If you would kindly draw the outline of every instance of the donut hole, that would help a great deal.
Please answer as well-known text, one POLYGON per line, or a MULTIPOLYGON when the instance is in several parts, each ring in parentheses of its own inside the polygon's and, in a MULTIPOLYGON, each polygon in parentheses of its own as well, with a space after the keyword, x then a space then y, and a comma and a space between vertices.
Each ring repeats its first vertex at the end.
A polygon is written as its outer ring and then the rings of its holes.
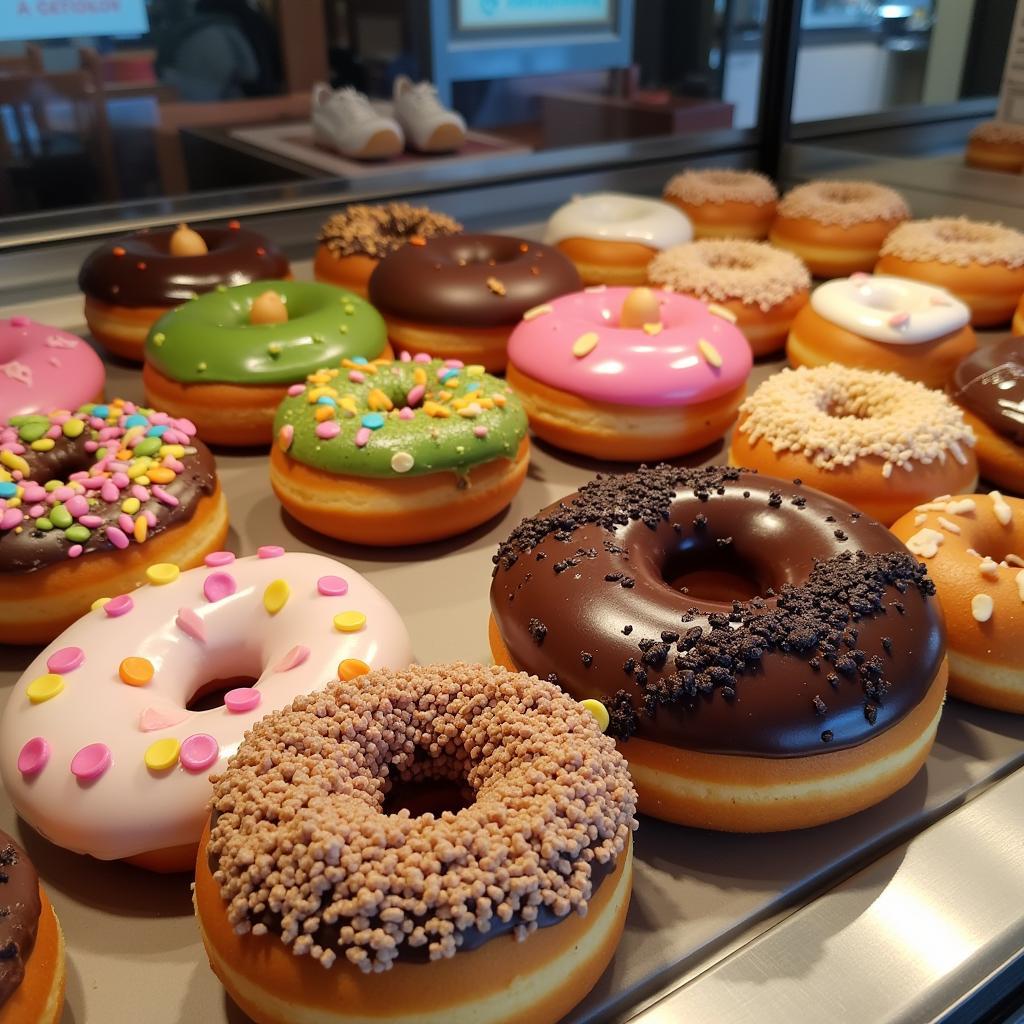
POLYGON ((853 396, 844 394, 829 394, 824 397, 820 406, 822 410, 828 417, 836 419, 846 419, 869 420, 875 418, 875 412, 864 404, 864 398, 857 399, 853 396))
POLYGON ((748 601, 772 588, 772 581, 765 579, 763 568, 735 551, 732 545, 720 547, 713 541, 710 545, 696 544, 681 545, 668 553, 662 565, 661 577, 671 589, 694 600, 728 604, 734 601, 748 601))
POLYGON ((522 257, 523 253, 514 241, 502 239, 499 244, 468 244, 457 248, 451 253, 451 258, 459 267, 483 265, 493 267, 511 263, 522 257))
POLYGON ((984 244, 992 242, 998 237, 998 233, 984 225, 961 221, 952 221, 938 225, 935 229, 936 235, 940 241, 950 244, 984 244))
POLYGON ((209 711, 224 706, 225 694, 234 689, 254 687, 262 672, 262 667, 252 652, 239 651, 237 657, 232 659, 232 667, 238 670, 229 675, 218 672, 216 676, 199 682, 185 702, 185 709, 191 712, 209 711))
POLYGON ((382 809, 383 814, 395 814, 404 809, 414 817, 427 813, 439 818, 444 811, 455 813, 471 805, 475 799, 475 793, 465 777, 463 764, 452 757, 445 755, 434 757, 418 746, 411 760, 400 769, 395 765, 388 766, 382 809))
POLYGON ((905 310, 907 306, 906 297, 903 290, 885 282, 875 280, 870 282, 858 289, 858 299, 863 305, 886 312, 899 312, 905 310))
POLYGON ((831 183, 823 189, 823 196, 831 202, 842 205, 862 202, 873 196, 873 189, 858 184, 836 183, 831 183))
POLYGON ((755 270, 759 265, 758 261, 751 257, 738 252, 709 252, 706 258, 708 265, 717 270, 731 270, 748 271, 755 270))

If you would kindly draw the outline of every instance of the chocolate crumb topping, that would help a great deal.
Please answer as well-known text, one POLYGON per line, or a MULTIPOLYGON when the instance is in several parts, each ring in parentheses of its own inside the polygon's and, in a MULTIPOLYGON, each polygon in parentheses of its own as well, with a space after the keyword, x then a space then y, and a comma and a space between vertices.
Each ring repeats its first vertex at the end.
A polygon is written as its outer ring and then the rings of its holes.
POLYGON ((0 1009, 7 1002, 24 978, 25 964, 35 944, 41 908, 37 873, 27 856, 8 834, 0 832, 0 1009))
POLYGON ((458 234, 463 230, 462 225, 448 215, 402 202, 394 202, 380 205, 352 204, 329 218, 320 229, 317 241, 326 246, 335 257, 362 255, 379 260, 396 250, 413 237, 425 238, 458 234))

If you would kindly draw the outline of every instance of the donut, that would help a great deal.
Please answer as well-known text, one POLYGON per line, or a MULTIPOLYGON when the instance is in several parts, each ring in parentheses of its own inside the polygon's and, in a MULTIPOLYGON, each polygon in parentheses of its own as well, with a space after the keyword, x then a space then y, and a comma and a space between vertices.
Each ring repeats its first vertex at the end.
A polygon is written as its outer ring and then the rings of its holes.
POLYGON ((588 712, 548 681, 495 668, 457 664, 370 672, 354 687, 337 682, 257 722, 214 785, 213 813, 196 869, 195 908, 210 964, 239 1008, 260 1024, 362 1024, 370 1019, 399 1024, 492 1024, 511 1021, 554 1024, 587 994, 611 959, 622 931, 630 894, 636 797, 625 762, 588 712))
POLYGON ((681 209, 692 223, 695 239, 726 238, 758 240, 767 238, 776 210, 778 192, 769 178, 757 172, 715 168, 711 169, 689 169, 672 177, 665 186, 663 198, 681 209))
POLYGON ((979 349, 959 364, 949 382, 948 393, 961 409, 965 419, 977 437, 976 451, 982 476, 1008 491, 1024 495, 1024 338, 1008 338, 996 344, 979 349))
POLYGON ((289 386, 300 382, 318 367, 344 359, 372 359, 389 353, 385 324, 375 309, 359 296, 331 285, 294 281, 262 281, 208 294, 171 311, 154 324, 146 343, 143 379, 147 402, 193 421, 206 441, 235 447, 271 443, 274 415, 289 386))
POLYGON ((55 845, 103 860, 122 859, 153 870, 176 871, 191 868, 209 808, 209 773, 223 770, 247 731, 264 715, 340 676, 349 680, 375 666, 404 666, 412 659, 408 634, 397 612, 380 592, 348 566, 318 554, 292 553, 267 545, 255 556, 236 559, 228 552, 212 552, 204 565, 179 574, 177 569, 84 615, 38 655, 15 686, 0 720, 0 774, 18 814, 55 845), (197 696, 219 693, 219 706, 196 709, 197 696))
POLYGON ((1000 224, 947 217, 914 221, 901 225, 885 239, 875 269, 876 273, 916 279, 944 288, 970 306, 974 326, 995 326, 1009 321, 1024 291, 1024 234, 1000 224))
POLYGON ((723 435, 735 418, 753 364, 748 344, 734 325, 728 311, 658 289, 598 286, 547 302, 529 313, 510 338, 507 380, 523 403, 535 434, 558 447, 598 458, 631 461, 676 456, 703 448, 723 435))
POLYGON ((893 372, 932 388, 942 389, 956 365, 977 348, 977 339, 970 325, 970 309, 942 288, 907 279, 857 273, 850 277, 831 280, 816 287, 807 306, 793 320, 786 346, 788 360, 792 366, 818 366, 833 362, 851 367, 893 372))
POLYGON ((923 559, 935 584, 948 632, 949 693, 957 698, 997 710, 1024 713, 1024 664, 1019 651, 1024 632, 1024 500, 1003 497, 998 491, 987 494, 945 496, 922 505, 898 520, 891 529, 915 555, 923 559))
POLYGON ((452 536, 489 520, 508 505, 525 478, 529 456, 526 416, 516 396, 501 381, 484 373, 482 366, 420 357, 359 363, 347 360, 340 367, 323 369, 309 376, 305 384, 293 386, 278 410, 270 464, 271 484, 282 504, 300 522, 322 534, 359 543, 385 546, 417 543, 452 536))
POLYGON ((1024 126, 1013 122, 995 121, 988 121, 980 124, 971 131, 965 153, 965 163, 970 166, 1018 174, 1024 169, 1024 126))
POLYGON ((1024 296, 1023 294, 1016 308, 1011 324, 1012 334, 1017 337, 1024 336, 1024 296))
POLYGON ((825 278, 846 276, 856 272, 868 272, 875 265, 882 243, 895 227, 911 215, 902 196, 894 190, 871 182, 822 180, 810 182, 793 188, 780 201, 769 235, 770 242, 799 256, 815 276, 825 278))
POLYGON ((105 370, 101 359, 84 340, 70 333, 36 322, 25 316, 14 316, 0 320, 0 420, 19 415, 48 412, 58 408, 72 409, 89 402, 102 400, 105 383, 105 370))
POLYGON ((275 279, 291 276, 287 257, 261 235, 242 228, 237 221, 231 221, 224 227, 204 226, 194 230, 183 223, 175 228, 145 229, 104 243, 87 258, 79 273, 78 285, 85 296, 85 317, 93 337, 114 354, 141 363, 146 336, 154 322, 170 309, 196 296, 223 286, 237 285, 260 279, 275 279))
POLYGON ((211 453, 195 436, 194 424, 118 399, 107 405, 87 404, 76 410, 17 416, 0 424, 0 644, 46 644, 103 597, 129 591, 144 582, 153 564, 171 562, 187 568, 201 563, 204 555, 222 546, 228 527, 227 509, 211 453))
POLYGON ((811 281, 809 273, 798 257, 763 243, 737 239, 708 238, 672 248, 656 256, 647 267, 650 282, 717 305, 730 311, 756 357, 770 354, 784 347, 787 332, 795 316, 807 303, 811 281))
POLYGON ((886 524, 935 494, 974 490, 978 473, 973 434, 955 405, 943 394, 893 374, 845 367, 835 363, 813 368, 786 369, 766 379, 743 403, 728 455, 732 465, 751 467, 769 475, 795 479, 844 500, 886 524))
POLYGON ((458 234, 464 229, 459 222, 445 214, 401 202, 393 202, 381 205, 352 204, 329 218, 320 229, 313 267, 316 280, 345 287, 366 298, 369 278, 381 259, 399 248, 412 238, 426 238, 458 234))
POLYGON ((577 197, 558 209, 547 222, 544 241, 556 247, 575 264, 584 285, 642 285, 647 283, 646 267, 658 252, 692 240, 693 228, 689 220, 677 207, 659 200, 633 195, 609 192, 577 197))
POLYGON ((628 758, 642 813, 681 824, 734 832, 775 832, 832 821, 873 805, 906 784, 924 763, 935 736, 946 680, 942 619, 927 572, 888 530, 843 503, 805 486, 726 467, 687 469, 662 464, 625 475, 601 477, 521 523, 498 548, 492 584, 490 642, 496 663, 526 671, 543 671, 573 697, 596 706, 628 758))
POLYGON ((396 351, 414 354, 425 352, 438 357, 483 365, 488 372, 503 372, 507 361, 507 337, 527 310, 580 287, 579 277, 571 262, 550 246, 518 238, 500 235, 466 234, 411 242, 384 258, 370 277, 369 297, 385 319, 391 344, 396 351))

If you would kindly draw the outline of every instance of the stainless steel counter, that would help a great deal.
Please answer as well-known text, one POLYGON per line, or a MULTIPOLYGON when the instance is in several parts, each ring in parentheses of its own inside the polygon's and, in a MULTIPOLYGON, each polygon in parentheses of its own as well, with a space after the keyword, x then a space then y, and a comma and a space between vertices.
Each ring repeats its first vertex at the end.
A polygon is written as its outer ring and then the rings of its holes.
MULTIPOLYGON (((803 832, 765 837, 731 836, 681 828, 645 819, 636 838, 636 882, 625 934, 611 967, 569 1021, 738 1021, 922 1021, 943 1012, 999 968, 1024 944, 1024 771, 1024 718, 988 712, 950 701, 928 766, 900 793, 876 808, 835 824, 803 832)), ((229 1001, 206 964, 192 916, 188 877, 152 875, 119 863, 102 863, 54 848, 17 820, 7 799, 0 795, 0 826, 20 836, 38 867, 68 937, 69 979, 65 1024, 241 1022, 247 1019, 229 1001)), ((389 596, 408 623, 419 660, 488 659, 486 628, 491 553, 517 520, 574 489, 596 471, 622 468, 567 456, 536 444, 527 482, 506 515, 467 535, 420 548, 373 551, 320 538, 283 514, 269 487, 265 455, 218 454, 218 465, 233 519, 229 546, 244 554, 265 543, 331 554, 368 577, 389 596)), ((70 329, 81 328, 79 300, 68 298, 18 310, 70 329)), ((34 649, 0 648, 0 702, 32 658, 34 649)), ((139 373, 125 366, 110 366, 107 395, 142 399, 139 373)), ((723 449, 717 445, 689 462, 720 462, 723 449)), ((756 367, 752 386, 781 365, 776 360, 756 367)))

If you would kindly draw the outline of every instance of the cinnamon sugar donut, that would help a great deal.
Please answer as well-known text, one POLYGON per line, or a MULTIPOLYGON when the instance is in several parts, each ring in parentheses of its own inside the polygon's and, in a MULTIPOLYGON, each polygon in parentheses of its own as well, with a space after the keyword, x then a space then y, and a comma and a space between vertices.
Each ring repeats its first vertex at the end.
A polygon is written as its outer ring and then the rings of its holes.
POLYGON ((632 873, 631 843, 636 797, 624 760, 590 713, 551 683, 498 669, 456 663, 361 675, 358 687, 338 682, 258 721, 214 785, 213 816, 196 868, 195 905, 211 965, 238 1005, 258 1022, 449 1024, 558 1020, 590 990, 614 952, 628 906, 632 873), (409 804, 438 801, 443 785, 461 791, 462 809, 420 813, 409 804))
POLYGON ((706 239, 674 247, 656 256, 647 268, 650 282, 725 308, 734 316, 736 325, 745 335, 755 357, 782 349, 792 320, 808 301, 810 275, 798 257, 764 243, 735 239, 706 239))
POLYGON ((823 181, 810 182, 793 188, 780 202, 769 235, 772 244, 795 253, 802 259, 815 276, 825 278, 844 276, 860 271, 867 272, 873 267, 883 240, 896 225, 909 218, 910 212, 904 198, 893 189, 866 181, 823 181))
POLYGON ((922 280, 946 289, 971 307, 973 326, 994 326, 1009 321, 1024 290, 1024 234, 999 223, 974 221, 964 218, 937 218, 903 223, 884 240, 875 272, 922 280))
POLYGON ((860 370, 833 363, 813 368, 786 369, 764 381, 743 403, 730 450, 730 463, 787 479, 795 479, 846 501, 889 525, 906 511, 937 494, 973 491, 978 475, 974 436, 957 407, 943 394, 893 374, 860 370))
POLYGON ((965 162, 971 166, 1018 174, 1024 169, 1024 126, 1016 123, 1000 121, 987 121, 977 126, 971 131, 965 153, 965 162))
POLYGON ((710 169, 688 169, 670 179, 664 189, 663 198, 677 206, 688 216, 693 225, 695 238, 729 237, 758 240, 766 238, 776 211, 778 192, 771 180, 758 172, 714 168, 710 169))

